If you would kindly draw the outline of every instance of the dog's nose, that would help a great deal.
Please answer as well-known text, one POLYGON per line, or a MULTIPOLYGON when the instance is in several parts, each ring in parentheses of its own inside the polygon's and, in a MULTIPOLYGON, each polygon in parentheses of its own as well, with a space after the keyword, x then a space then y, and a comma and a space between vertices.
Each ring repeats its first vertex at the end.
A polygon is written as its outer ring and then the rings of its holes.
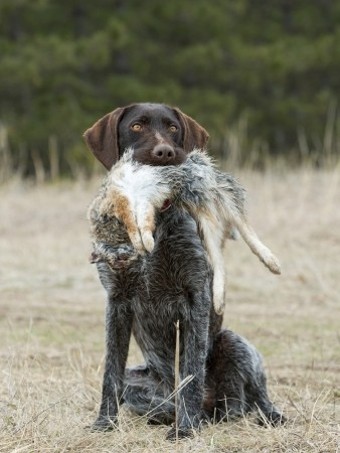
POLYGON ((170 163, 175 159, 176 155, 174 149, 170 145, 166 144, 159 144, 154 147, 154 148, 151 153, 152 158, 156 166, 157 165, 165 165, 170 163))

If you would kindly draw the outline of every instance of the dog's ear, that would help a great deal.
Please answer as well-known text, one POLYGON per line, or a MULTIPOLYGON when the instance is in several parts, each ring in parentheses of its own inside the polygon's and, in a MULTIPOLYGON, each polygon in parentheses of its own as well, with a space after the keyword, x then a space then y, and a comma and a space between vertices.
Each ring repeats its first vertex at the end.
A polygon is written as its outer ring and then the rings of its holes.
POLYGON ((205 149, 207 143, 209 138, 208 132, 192 118, 185 114, 178 108, 174 108, 184 128, 183 148, 187 153, 191 152, 194 148, 205 149))
POLYGON ((109 170, 114 163, 118 161, 119 157, 118 130, 118 124, 126 108, 118 108, 97 121, 94 125, 85 131, 84 136, 86 143, 97 159, 109 170))

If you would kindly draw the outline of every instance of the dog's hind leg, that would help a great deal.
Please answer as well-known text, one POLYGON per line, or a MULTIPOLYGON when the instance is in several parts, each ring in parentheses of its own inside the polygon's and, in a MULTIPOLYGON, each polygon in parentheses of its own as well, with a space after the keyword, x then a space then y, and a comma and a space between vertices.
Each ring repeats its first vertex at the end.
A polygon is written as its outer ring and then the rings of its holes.
POLYGON ((207 364, 206 387, 209 390, 205 393, 210 396, 205 401, 204 407, 210 415, 213 422, 226 421, 244 416, 250 409, 246 403, 245 386, 247 361, 248 357, 247 351, 242 347, 242 343, 238 344, 237 339, 231 331, 223 329, 216 335, 212 349, 208 357, 207 364))
POLYGON ((258 413, 257 421, 262 426, 270 425, 274 426, 283 425, 286 421, 286 417, 275 406, 270 400, 267 392, 266 377, 263 369, 262 364, 250 378, 245 388, 247 404, 258 413))
POLYGON ((175 407, 173 398, 166 398, 162 389, 162 385, 149 374, 147 367, 143 368, 139 367, 137 368, 127 369, 125 376, 125 387, 123 395, 124 404, 132 411, 138 415, 147 417, 149 423, 154 424, 163 424, 168 425, 174 422, 175 418, 175 407))
POLYGON ((228 329, 223 329, 216 336, 213 347, 207 362, 207 369, 206 386, 212 398, 205 401, 211 415, 215 405, 214 420, 219 421, 242 416, 249 412, 254 411, 258 412, 258 422, 263 425, 267 424, 278 425, 284 423, 286 419, 270 400, 267 393, 266 378, 261 356, 253 345, 243 338, 228 329))

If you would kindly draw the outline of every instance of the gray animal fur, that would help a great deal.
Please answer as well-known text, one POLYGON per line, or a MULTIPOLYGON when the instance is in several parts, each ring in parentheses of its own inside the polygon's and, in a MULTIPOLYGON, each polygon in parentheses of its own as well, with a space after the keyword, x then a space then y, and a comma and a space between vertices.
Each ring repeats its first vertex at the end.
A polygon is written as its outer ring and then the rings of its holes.
POLYGON ((201 150, 195 150, 189 153, 187 160, 182 165, 158 167, 143 165, 133 160, 133 150, 126 151, 122 158, 111 170, 99 194, 90 210, 90 219, 94 231, 95 249, 99 257, 102 253, 108 257, 108 248, 102 249, 102 242, 108 243, 107 236, 111 236, 110 244, 114 246, 117 239, 121 245, 122 233, 116 234, 117 227, 108 232, 105 228, 106 240, 102 241, 103 228, 96 232, 98 222, 102 224, 105 217, 115 217, 123 222, 136 253, 152 252, 154 244, 153 235, 155 224, 155 215, 167 199, 180 208, 189 212, 197 222, 201 239, 203 240, 214 272, 213 293, 214 308, 218 314, 223 314, 225 297, 224 283, 225 279, 223 249, 226 239, 234 236, 236 229, 251 249, 273 273, 280 274, 280 265, 278 260, 266 246, 260 241, 255 232, 247 222, 244 205, 245 199, 245 190, 232 175, 219 171, 205 152, 201 150))
MULTIPOLYGON (((285 419, 269 400, 266 388, 266 379, 261 356, 254 346, 245 339, 228 329, 222 329, 216 336, 214 348, 206 364, 208 372, 206 376, 205 387, 205 396, 199 417, 201 421, 217 422, 240 418, 253 411, 258 412, 258 421, 261 425, 282 423, 285 419), (216 381, 210 377, 223 376, 223 398, 216 396, 216 381)), ((175 420, 175 403, 173 394, 169 393, 170 389, 165 391, 159 379, 155 378, 146 365, 133 368, 127 368, 125 374, 125 387, 123 395, 124 402, 129 409, 141 416, 147 416, 149 422, 156 424, 172 424, 175 420)))

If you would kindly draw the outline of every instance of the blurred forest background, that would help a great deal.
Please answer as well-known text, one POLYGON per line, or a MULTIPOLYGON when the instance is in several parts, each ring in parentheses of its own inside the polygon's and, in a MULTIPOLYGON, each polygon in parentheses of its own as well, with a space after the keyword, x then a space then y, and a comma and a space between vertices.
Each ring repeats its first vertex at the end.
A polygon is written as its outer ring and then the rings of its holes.
POLYGON ((23 176, 51 179, 93 171, 95 161, 86 150, 82 138, 82 132, 101 116, 119 106, 141 101, 162 102, 178 106, 207 128, 211 135, 210 150, 221 159, 233 158, 237 165, 251 163, 261 168, 269 155, 296 165, 307 159, 319 167, 333 161, 340 155, 340 128, 338 108, 340 81, 340 3, 332 0, 214 0, 172 0, 168 2, 127 0, 0 0, 0 172, 2 181, 14 172, 23 176))

